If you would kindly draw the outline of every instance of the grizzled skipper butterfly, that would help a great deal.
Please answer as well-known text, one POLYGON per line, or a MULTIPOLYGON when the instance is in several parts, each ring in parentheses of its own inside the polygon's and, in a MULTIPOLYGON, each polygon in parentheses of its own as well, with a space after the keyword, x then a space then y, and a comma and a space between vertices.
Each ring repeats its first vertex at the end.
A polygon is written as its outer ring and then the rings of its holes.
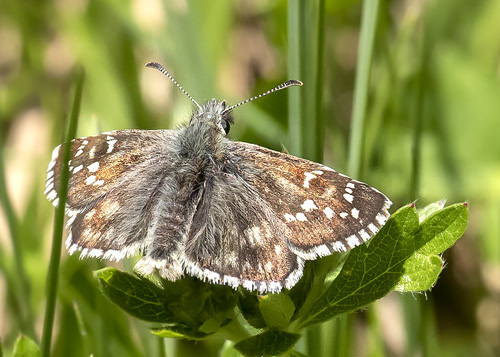
MULTIPOLYGON (((286 87, 302 85, 300 81, 289 81, 263 94, 229 107, 214 99, 200 106, 158 63, 147 63, 147 67, 156 68, 170 78, 196 105, 189 123, 176 130, 119 130, 73 140, 69 165, 70 175, 66 209, 68 233, 66 244, 70 254, 80 250, 80 257, 95 257, 117 261, 142 251, 144 255, 135 268, 139 273, 147 275, 158 271, 162 277, 174 281, 187 274, 212 283, 240 286, 263 293, 292 288, 302 276, 305 261, 349 250, 371 238, 388 219, 391 201, 379 191, 323 165, 251 144, 228 140, 227 134, 232 123, 231 110, 240 105, 286 87)), ((45 195, 57 207, 61 166, 61 145, 54 149, 48 169, 45 195)))

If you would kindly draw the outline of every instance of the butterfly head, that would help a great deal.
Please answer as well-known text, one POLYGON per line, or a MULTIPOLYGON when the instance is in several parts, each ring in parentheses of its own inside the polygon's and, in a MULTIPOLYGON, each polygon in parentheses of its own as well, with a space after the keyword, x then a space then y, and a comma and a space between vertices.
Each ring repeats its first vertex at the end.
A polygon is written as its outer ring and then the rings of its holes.
POLYGON ((224 135, 228 133, 230 129, 230 125, 234 123, 234 121, 230 114, 230 110, 227 110, 225 101, 218 101, 215 99, 211 99, 211 100, 200 106, 192 115, 190 123, 192 125, 198 122, 203 122, 214 128, 224 135))

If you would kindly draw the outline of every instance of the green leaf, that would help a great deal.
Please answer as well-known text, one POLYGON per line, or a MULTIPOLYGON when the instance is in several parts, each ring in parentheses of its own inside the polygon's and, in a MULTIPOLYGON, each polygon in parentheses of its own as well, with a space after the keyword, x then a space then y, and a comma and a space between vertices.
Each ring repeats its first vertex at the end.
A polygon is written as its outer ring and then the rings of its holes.
POLYGON ((175 321, 175 316, 167 307, 166 297, 160 288, 153 283, 145 279, 141 279, 130 274, 121 272, 114 268, 105 268, 94 272, 95 279, 97 279, 104 294, 107 298, 131 315, 140 319, 148 321, 166 323, 175 321))
POLYGON ((288 351, 288 356, 291 357, 306 357, 308 356, 300 352, 294 350, 289 352, 288 351))
POLYGON ((444 207, 446 200, 441 200, 430 204, 423 208, 418 210, 419 217, 419 221, 422 222, 432 214, 444 208, 444 207))
POLYGON ((266 323, 262 315, 261 311, 259 307, 259 299, 256 295, 251 293, 245 289, 239 289, 239 293, 240 293, 238 301, 238 307, 241 312, 243 316, 250 325, 256 328, 266 328, 266 323))
POLYGON ((151 329, 151 332, 156 335, 163 338, 175 338, 180 339, 199 340, 203 339, 207 337, 213 333, 205 333, 197 331, 193 331, 192 329, 186 328, 175 327, 171 327, 158 329, 151 329))
POLYGON ((416 253, 413 257, 406 261, 404 265, 406 271, 394 289, 399 292, 418 291, 422 291, 430 289, 435 283, 443 268, 443 261, 439 256, 435 255, 426 256, 416 253))
POLYGON ((466 204, 456 204, 441 210, 436 210, 422 222, 419 234, 421 240, 427 241, 427 243, 417 250, 404 264, 404 274, 394 289, 401 292, 412 291, 422 291, 430 289, 436 282, 443 266, 443 261, 438 255, 453 245, 463 234, 466 228, 468 217, 468 209, 466 204))
POLYGON ((32 340, 26 336, 20 335, 17 339, 14 345, 13 357, 37 357, 41 356, 39 346, 32 340))
POLYGON ((220 323, 216 320, 212 318, 208 318, 199 328, 199 331, 208 335, 214 333, 218 331, 220 327, 220 323))
POLYGON ((233 347, 245 356, 273 356, 282 354, 286 352, 294 346, 301 336, 300 334, 296 334, 283 331, 271 330, 241 341, 233 347))
POLYGON ((264 296, 260 299, 259 305, 263 318, 265 321, 267 326, 271 328, 277 328, 284 327, 288 325, 295 311, 295 306, 292 300, 288 295, 283 293, 284 294, 271 294, 264 296))
POLYGON ((234 342, 230 341, 231 340, 226 340, 223 345, 220 351, 219 352, 219 356, 222 357, 240 357, 241 355, 234 347, 234 342))
POLYGON ((457 203, 433 214, 424 221, 421 226, 421 234, 426 244, 417 251, 418 253, 427 255, 434 254, 439 254, 453 245, 464 233, 467 225, 468 217, 468 208, 466 203, 457 203))
POLYGON ((162 281, 165 287, 161 288, 147 279, 119 271, 114 268, 105 268, 94 273, 100 284, 103 292, 110 300, 131 315, 146 321, 168 324, 169 325, 153 331, 157 336, 196 339, 201 339, 216 332, 222 327, 230 322, 236 302, 236 292, 229 287, 205 283, 196 278, 186 277, 175 282, 162 281))
POLYGON ((413 239, 419 227, 418 215, 413 206, 405 206, 392 215, 386 224, 370 243, 362 245, 351 251, 346 260, 340 273, 337 277, 304 317, 300 326, 304 327, 325 321, 337 315, 354 310, 380 298, 387 294, 399 280, 403 272, 403 263, 417 248, 415 244, 423 245, 425 242, 418 243, 413 239))

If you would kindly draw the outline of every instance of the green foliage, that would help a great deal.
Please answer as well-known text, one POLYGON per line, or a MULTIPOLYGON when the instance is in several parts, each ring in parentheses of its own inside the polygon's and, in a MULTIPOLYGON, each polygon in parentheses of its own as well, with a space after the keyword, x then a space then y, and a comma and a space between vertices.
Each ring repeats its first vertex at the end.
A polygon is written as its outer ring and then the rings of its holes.
MULTIPOLYGON (((308 296, 309 288, 293 293, 304 295, 302 301, 314 299, 307 304, 294 303, 289 291, 261 296, 249 292, 242 288, 235 291, 228 287, 205 283, 195 278, 187 277, 175 282, 163 281, 162 288, 146 279, 110 267, 94 272, 103 292, 110 300, 132 316, 151 322, 160 323, 161 327, 153 327, 153 333, 161 337, 196 339, 203 339, 220 332, 233 340, 235 349, 247 356, 283 354, 293 347, 300 337, 300 333, 307 327, 322 323, 341 314, 359 309, 395 290, 403 292, 418 292, 430 289, 436 282, 443 263, 439 255, 463 235, 468 221, 468 209, 466 204, 455 204, 445 208, 438 204, 431 204, 418 212, 413 205, 405 206, 393 214, 378 234, 367 243, 352 250, 342 262, 338 275, 332 280, 326 273, 314 279, 321 287, 321 293, 308 296), (240 323, 233 311, 237 302, 239 310, 249 325, 263 331, 247 337, 250 332, 243 334, 234 334, 235 325, 240 323)), ((329 267, 334 270, 340 267, 329 267)))
POLYGON ((293 347, 300 337, 301 335, 284 331, 270 330, 244 340, 234 345, 234 348, 246 356, 274 356, 282 354, 286 352, 293 347))
POLYGON ((27 337, 22 335, 18 337, 15 343, 12 357, 40 357, 41 355, 40 350, 38 346, 34 341, 27 337))

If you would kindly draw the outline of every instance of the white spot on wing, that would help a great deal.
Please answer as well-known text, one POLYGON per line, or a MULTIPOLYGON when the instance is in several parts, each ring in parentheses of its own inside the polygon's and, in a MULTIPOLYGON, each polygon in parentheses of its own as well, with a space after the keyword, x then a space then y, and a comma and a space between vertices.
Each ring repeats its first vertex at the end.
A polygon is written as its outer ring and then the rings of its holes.
POLYGON ((326 207, 323 211, 329 220, 330 219, 333 217, 334 213, 334 212, 330 207, 326 207))
POLYGON ((304 211, 309 212, 315 209, 319 209, 318 208, 312 200, 308 199, 309 200, 305 200, 303 204, 301 206, 304 211))
POLYGON ((345 219, 345 218, 349 216, 349 214, 345 212, 341 212, 339 215, 340 217, 345 219))
POLYGON ((287 222, 291 222, 296 220, 295 216, 289 213, 285 213, 284 216, 287 221, 287 222))
POLYGON ((95 147, 94 145, 92 148, 91 146, 91 148, 88 155, 90 159, 94 158, 96 148, 95 147))
POLYGON ((346 194, 343 195, 343 196, 348 202, 352 203, 354 198, 351 194, 346 193, 346 194))
POLYGON ((253 245, 257 244, 257 245, 262 243, 262 238, 260 228, 259 226, 255 226, 245 230, 245 233, 248 238, 248 242, 253 245))
POLYGON ((360 212, 358 209, 354 208, 351 210, 351 214, 356 220, 359 216, 359 212, 360 212))
POLYGON ((351 188, 347 187, 346 186, 345 190, 347 193, 352 194, 353 192, 353 190, 351 188))
POLYGON ((307 188, 311 187, 309 185, 309 181, 317 177, 317 176, 312 173, 308 172, 306 172, 305 175, 305 179, 303 185, 303 187, 307 188))
POLYGON ((377 214, 376 218, 377 222, 381 225, 384 225, 387 220, 387 218, 384 214, 380 213, 378 214, 377 214))
POLYGON ((272 269, 273 265, 271 261, 270 261, 266 263, 265 266, 265 271, 269 273, 273 270, 272 269))
POLYGON ((81 149, 79 149, 76 153, 74 157, 77 157, 83 153, 83 150, 81 149))
POLYGON ((108 135, 107 138, 108 141, 107 142, 108 146, 107 153, 111 153, 113 151, 114 147, 114 146, 117 141, 114 137, 108 135))
POLYGON ((276 255, 280 256, 282 252, 282 250, 280 246, 279 245, 275 245, 275 251, 276 255))
POLYGON ((95 182, 96 180, 96 176, 94 175, 92 175, 88 177, 87 178, 85 181, 86 185, 89 185, 95 182))
POLYGON ((345 185, 349 188, 354 189, 355 188, 355 184, 352 182, 350 182, 345 185))
POLYGON ((83 165, 78 165, 80 166, 74 167, 73 172, 73 173, 77 173, 79 171, 83 169, 83 165))
POLYGON ((296 219, 299 221, 307 221, 307 217, 301 212, 300 212, 296 214, 296 219))
POLYGON ((88 166, 87 168, 89 171, 90 172, 96 172, 99 168, 99 161, 98 163, 97 161, 93 163, 88 166))

